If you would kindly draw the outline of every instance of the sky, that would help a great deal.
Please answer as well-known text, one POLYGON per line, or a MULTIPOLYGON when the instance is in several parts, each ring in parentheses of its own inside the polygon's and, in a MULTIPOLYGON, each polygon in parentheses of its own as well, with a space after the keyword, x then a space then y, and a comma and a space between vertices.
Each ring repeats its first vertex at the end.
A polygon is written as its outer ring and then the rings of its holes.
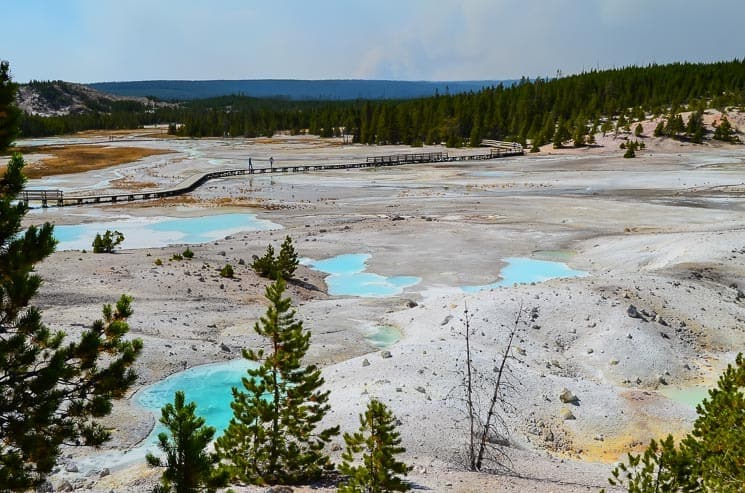
POLYGON ((3 22, 0 31, 0 59, 9 60, 14 81, 61 80, 80 82, 175 79, 203 80, 288 78, 295 79, 493 80, 575 73, 590 69, 686 61, 690 62, 728 60, 745 57, 745 0, 240 0, 0 0, 3 22))

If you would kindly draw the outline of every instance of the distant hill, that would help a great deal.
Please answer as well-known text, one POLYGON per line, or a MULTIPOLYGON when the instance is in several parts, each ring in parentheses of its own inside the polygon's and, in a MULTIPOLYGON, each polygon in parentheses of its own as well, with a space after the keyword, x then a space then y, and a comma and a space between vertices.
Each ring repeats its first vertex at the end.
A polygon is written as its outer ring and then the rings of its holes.
POLYGON ((198 81, 176 80, 115 82, 105 82, 86 84, 91 88, 112 94, 130 97, 145 97, 150 96, 165 100, 189 100, 237 94, 260 98, 283 98, 295 100, 409 99, 432 96, 436 94, 459 94, 471 91, 476 92, 484 88, 500 84, 511 85, 514 81, 500 81, 496 80, 439 82, 431 81, 350 80, 309 80, 268 79, 264 80, 212 80, 198 81))
POLYGON ((124 97, 101 92, 84 85, 59 81, 32 81, 28 83, 20 85, 16 100, 18 106, 22 111, 31 115, 46 117, 52 116, 73 115, 93 112, 136 111, 141 109, 147 101, 145 98, 129 97, 124 97))

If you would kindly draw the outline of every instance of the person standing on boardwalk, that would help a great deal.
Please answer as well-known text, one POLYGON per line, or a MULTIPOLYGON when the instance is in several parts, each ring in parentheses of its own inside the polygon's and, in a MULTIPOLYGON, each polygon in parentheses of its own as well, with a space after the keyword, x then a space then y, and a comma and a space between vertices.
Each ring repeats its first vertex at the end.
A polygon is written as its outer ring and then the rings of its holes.
POLYGON ((269 158, 270 167, 270 171, 274 169, 273 168, 274 158, 272 157, 269 158))
POLYGON ((248 165, 249 169, 249 173, 252 174, 253 172, 252 162, 252 158, 250 156, 249 159, 248 165))

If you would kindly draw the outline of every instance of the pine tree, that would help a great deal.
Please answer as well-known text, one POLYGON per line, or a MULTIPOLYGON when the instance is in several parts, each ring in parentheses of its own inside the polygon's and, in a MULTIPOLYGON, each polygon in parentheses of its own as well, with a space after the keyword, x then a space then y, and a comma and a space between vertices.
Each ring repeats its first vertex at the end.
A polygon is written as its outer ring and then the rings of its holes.
MULTIPOLYGON (((5 491, 22 491, 42 483, 57 461, 62 443, 97 445, 107 440, 111 434, 94 420, 110 413, 113 399, 122 397, 137 378, 131 368, 143 345, 140 340, 124 341, 128 329, 127 319, 132 313, 130 297, 122 296, 113 309, 109 304, 103 307, 103 320, 98 320, 75 341, 68 341, 63 332, 53 332, 43 324, 39 310, 29 304, 41 284, 41 278, 33 273, 34 266, 54 251, 53 225, 46 223, 40 227, 31 226, 23 230, 20 223, 28 208, 15 200, 25 182, 22 170, 24 163, 20 154, 14 153, 0 182, 0 483, 5 491)), ((0 65, 0 153, 5 150, 13 131, 13 112, 5 96, 10 83, 7 74, 7 63, 0 65)))
POLYGON ((329 392, 319 390, 324 382, 320 371, 315 365, 301 366, 301 361, 309 348, 310 333, 303 330, 302 322, 297 320, 289 298, 284 298, 285 280, 279 278, 266 288, 266 297, 270 303, 266 313, 254 326, 254 332, 268 340, 270 350, 243 350, 244 358, 261 364, 258 368, 247 370, 248 377, 243 379, 244 390, 233 389, 234 400, 231 406, 234 416, 224 434, 216 442, 216 450, 225 463, 231 476, 245 482, 255 484, 294 484, 318 479, 324 472, 334 468, 322 450, 334 435, 339 435, 338 426, 317 432, 316 428, 329 409, 328 400, 329 392))
POLYGON ((298 256, 293 246, 291 237, 287 235, 280 248, 280 251, 276 261, 276 270, 286 281, 292 278, 299 263, 298 256))
POLYGON ((273 246, 271 244, 267 246, 266 253, 261 257, 254 255, 252 264, 251 265, 255 272, 261 276, 272 279, 276 277, 275 268, 276 270, 275 261, 275 254, 273 246))
POLYGON ((20 113, 16 106, 14 105, 17 86, 11 79, 9 65, 8 61, 0 61, 0 152, 6 149, 10 146, 18 132, 18 124, 20 113))
POLYGON ((716 128, 713 137, 716 141, 717 140, 733 143, 738 142, 739 140, 736 135, 735 131, 726 116, 723 116, 720 123, 716 128))
POLYGON ((125 237, 121 232, 117 231, 106 230, 104 234, 97 233, 92 243, 93 253, 113 253, 116 247, 124 241, 125 237))
POLYGON ((153 454, 147 454, 146 459, 151 467, 165 467, 161 480, 161 487, 155 490, 160 493, 174 492, 178 493, 190 493, 202 491, 214 491, 217 487, 224 486, 227 482, 227 474, 223 471, 217 472, 216 466, 219 460, 216 454, 205 452, 215 433, 215 427, 205 426, 205 419, 195 414, 196 403, 192 402, 185 404, 185 395, 183 391, 176 391, 173 404, 169 403, 162 408, 160 421, 168 430, 170 435, 162 431, 158 436, 158 446, 165 455, 165 462, 153 454))
POLYGON ((407 476, 409 467, 394 457, 406 451, 400 445, 401 439, 395 428, 395 417, 382 402, 372 399, 368 404, 365 413, 360 415, 360 427, 358 432, 352 434, 344 433, 346 449, 342 456, 343 461, 339 468, 342 473, 348 476, 347 481, 339 487, 338 491, 344 493, 379 493, 395 491, 409 491, 412 487, 398 475, 407 476), (361 464, 354 465, 356 456, 361 453, 361 464))
POLYGON ((556 149, 563 148, 563 143, 571 138, 566 124, 563 119, 560 119, 556 127, 556 129, 552 139, 553 143, 553 147, 556 149))

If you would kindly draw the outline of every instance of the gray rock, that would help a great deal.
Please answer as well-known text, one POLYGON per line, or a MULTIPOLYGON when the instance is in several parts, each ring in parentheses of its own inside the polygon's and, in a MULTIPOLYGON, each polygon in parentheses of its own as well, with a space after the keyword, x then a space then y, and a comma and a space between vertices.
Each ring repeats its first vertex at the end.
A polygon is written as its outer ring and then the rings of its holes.
POLYGON ((415 390, 421 393, 426 393, 426 391, 423 387, 419 386, 415 387, 415 390))
POLYGON ((645 319, 642 315, 633 304, 630 304, 627 309, 627 315, 632 318, 645 319))
POLYGON ((74 462, 70 462, 66 464, 65 465, 65 471, 75 473, 79 471, 78 467, 74 462))
POLYGON ((220 346, 221 351, 226 352, 231 352, 231 350, 229 346, 224 343, 221 343, 220 346))
POLYGON ((110 475, 110 471, 109 468, 103 468, 100 472, 99 477, 104 477, 110 475))
POLYGON ((385 359, 391 358, 392 356, 392 354, 387 350, 381 352, 381 357, 385 359))
POLYGON ((419 304, 412 300, 408 300, 406 303, 406 306, 409 308, 413 308, 419 306, 417 305, 419 304))
POLYGON ((366 357, 364 360, 363 358, 362 366, 365 367, 370 366, 370 362, 369 361, 366 357))
POLYGON ((441 323, 441 326, 447 325, 451 320, 452 319, 452 315, 447 315, 443 320, 441 323))
POLYGON ((561 415, 562 419, 567 420, 575 420, 576 418, 570 409, 564 407, 561 411, 560 415, 561 415))

